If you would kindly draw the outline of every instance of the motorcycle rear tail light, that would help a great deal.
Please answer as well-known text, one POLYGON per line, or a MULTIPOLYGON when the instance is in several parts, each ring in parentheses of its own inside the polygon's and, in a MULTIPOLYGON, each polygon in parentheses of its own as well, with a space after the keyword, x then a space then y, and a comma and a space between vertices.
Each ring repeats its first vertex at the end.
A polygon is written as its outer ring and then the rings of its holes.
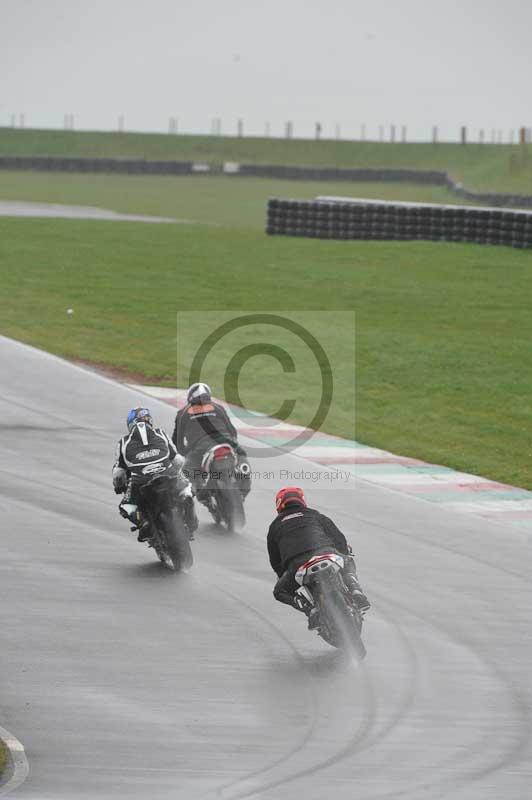
POLYGON ((221 447, 216 450, 214 454, 214 458, 215 460, 219 459, 224 458, 231 454, 232 451, 230 447, 221 447))

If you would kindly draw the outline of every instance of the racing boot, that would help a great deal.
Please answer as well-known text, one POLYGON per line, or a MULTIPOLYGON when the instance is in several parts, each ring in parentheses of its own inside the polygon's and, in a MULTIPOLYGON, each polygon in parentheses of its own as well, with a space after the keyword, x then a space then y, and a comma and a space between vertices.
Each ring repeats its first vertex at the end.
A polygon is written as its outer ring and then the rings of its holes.
POLYGON ((364 615, 370 608, 370 604, 367 597, 363 591, 356 577, 350 573, 344 576, 344 581, 352 598, 355 602, 360 612, 364 615))
POLYGON ((319 610, 311 604, 303 595, 295 593, 292 603, 294 608, 299 611, 303 612, 307 616, 308 622, 308 630, 315 630, 319 625, 319 610))
POLYGON ((148 541, 151 537, 151 526, 150 522, 144 519, 142 514, 137 505, 123 500, 119 506, 119 512, 121 516, 133 523, 132 532, 139 530, 137 540, 140 542, 148 541))
MULTIPOLYGON (((138 534, 137 541, 141 542, 145 542, 150 540, 152 536, 151 529, 151 524, 148 520, 143 520, 140 524, 138 528, 138 534)), ((131 529, 135 531, 135 528, 131 529)))
POLYGON ((194 540, 194 533, 197 529, 199 524, 198 518, 195 509, 194 500, 192 494, 180 497, 182 511, 184 520, 189 532, 189 536, 190 540, 194 540))
POLYGON ((319 613, 318 608, 312 607, 307 615, 308 619, 308 630, 314 630, 318 628, 320 620, 319 619, 319 613))

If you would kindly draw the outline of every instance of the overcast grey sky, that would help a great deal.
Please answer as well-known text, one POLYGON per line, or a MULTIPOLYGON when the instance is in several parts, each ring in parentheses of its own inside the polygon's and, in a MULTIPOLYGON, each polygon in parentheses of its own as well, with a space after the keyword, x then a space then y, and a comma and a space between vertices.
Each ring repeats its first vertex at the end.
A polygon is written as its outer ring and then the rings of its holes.
POLYGON ((379 125, 407 124, 410 138, 428 138, 432 125, 439 124, 442 137, 455 139, 461 124, 489 130, 532 126, 532 0, 401 0, 264 0, 150 0, 0 0, 0 125, 9 124, 12 114, 24 113, 27 127, 62 127, 65 112, 74 113, 76 129, 115 129, 119 115, 124 114, 126 130, 168 131, 168 117, 178 116, 180 131, 209 132, 212 118, 221 117, 223 133, 235 133, 238 118, 243 118, 246 133, 262 134, 269 120, 272 134, 281 134, 286 120, 293 120, 295 136, 311 135, 316 120, 323 122, 323 136, 334 136, 337 122, 344 138, 359 137, 361 122, 367 125, 367 135, 377 139, 379 125))

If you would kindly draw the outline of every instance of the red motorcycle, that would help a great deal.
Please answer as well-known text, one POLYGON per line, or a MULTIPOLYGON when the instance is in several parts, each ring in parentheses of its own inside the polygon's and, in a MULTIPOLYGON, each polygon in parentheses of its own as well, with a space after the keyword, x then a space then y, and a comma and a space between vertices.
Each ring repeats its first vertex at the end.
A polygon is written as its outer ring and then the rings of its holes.
POLYGON ((248 463, 240 463, 235 449, 229 443, 221 443, 215 445, 204 453, 201 466, 202 477, 196 485, 198 500, 206 506, 217 524, 224 523, 229 531, 234 531, 243 528, 245 524, 245 516, 241 486, 243 480, 248 480, 250 476, 250 468, 248 463))

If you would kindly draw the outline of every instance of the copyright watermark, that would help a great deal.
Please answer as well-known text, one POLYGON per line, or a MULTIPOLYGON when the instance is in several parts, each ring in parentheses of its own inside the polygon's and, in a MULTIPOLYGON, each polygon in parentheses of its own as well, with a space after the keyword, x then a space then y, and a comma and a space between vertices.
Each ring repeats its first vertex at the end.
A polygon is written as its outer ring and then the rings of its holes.
MULTIPOLYGON (((341 469, 333 470, 324 470, 308 468, 298 469, 263 470, 251 469, 247 475, 251 480, 264 482, 273 481, 274 485, 281 484, 297 484, 306 483, 315 484, 319 483, 332 484, 338 482, 346 484, 353 479, 353 475, 350 471, 341 469)), ((200 478, 205 481, 210 476, 215 479, 220 479, 228 475, 240 481, 241 475, 236 471, 232 472, 222 471, 218 472, 212 468, 207 472, 201 469, 195 469, 190 472, 189 477, 195 480, 200 478)))
POLYGON ((215 397, 228 404, 239 435, 246 438, 246 448, 250 459, 275 457, 283 453, 302 451, 311 447, 320 450, 327 466, 330 462, 323 433, 354 436, 355 400, 355 312, 287 311, 277 312, 237 311, 218 312, 190 311, 177 314, 177 385, 181 388, 200 381, 209 384, 215 397))

